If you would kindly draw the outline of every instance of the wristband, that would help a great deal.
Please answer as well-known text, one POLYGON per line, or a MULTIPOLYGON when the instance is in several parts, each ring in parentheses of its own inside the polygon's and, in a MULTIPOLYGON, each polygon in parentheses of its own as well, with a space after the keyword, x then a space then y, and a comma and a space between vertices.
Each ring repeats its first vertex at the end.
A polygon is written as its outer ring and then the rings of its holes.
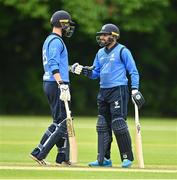
POLYGON ((59 86, 65 83, 61 80, 59 81, 57 81, 57 82, 59 86))

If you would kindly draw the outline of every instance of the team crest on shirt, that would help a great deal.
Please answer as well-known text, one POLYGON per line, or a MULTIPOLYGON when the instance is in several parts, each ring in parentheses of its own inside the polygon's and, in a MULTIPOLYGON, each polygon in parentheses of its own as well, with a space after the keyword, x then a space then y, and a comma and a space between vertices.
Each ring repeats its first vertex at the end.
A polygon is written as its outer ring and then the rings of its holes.
POLYGON ((115 59, 115 54, 113 52, 110 57, 110 61, 114 61, 115 59))

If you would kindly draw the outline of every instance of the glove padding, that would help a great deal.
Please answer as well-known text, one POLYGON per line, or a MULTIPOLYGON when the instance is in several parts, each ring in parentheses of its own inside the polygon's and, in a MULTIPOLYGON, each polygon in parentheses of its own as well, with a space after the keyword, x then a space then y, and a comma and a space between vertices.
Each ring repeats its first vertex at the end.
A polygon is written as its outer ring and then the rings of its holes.
POLYGON ((83 67, 82 65, 79 65, 79 63, 74 63, 74 64, 70 66, 70 71, 73 73, 80 75, 82 71, 83 67))
POLYGON ((137 105, 139 110, 143 105, 145 102, 145 100, 142 94, 137 90, 135 91, 136 90, 132 90, 132 99, 133 103, 137 105))
POLYGON ((92 71, 94 68, 94 66, 84 66, 82 70, 83 75, 84 75, 88 77, 92 76, 92 71))
POLYGON ((67 84, 61 84, 60 86, 59 84, 60 92, 60 99, 63 101, 70 101, 71 97, 69 87, 67 84))

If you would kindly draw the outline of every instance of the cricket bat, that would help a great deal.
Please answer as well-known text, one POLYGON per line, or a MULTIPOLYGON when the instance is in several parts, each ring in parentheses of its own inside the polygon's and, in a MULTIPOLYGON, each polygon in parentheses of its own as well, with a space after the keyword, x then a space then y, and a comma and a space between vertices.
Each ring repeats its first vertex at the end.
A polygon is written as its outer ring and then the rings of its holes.
POLYGON ((136 133, 135 140, 136 152, 136 156, 138 163, 138 167, 140 168, 144 168, 144 160, 143 156, 142 141, 141 132, 141 128, 139 120, 139 116, 138 105, 137 107, 136 103, 134 103, 135 113, 135 119, 136 133))
POLYGON ((68 101, 64 101, 66 112, 67 117, 66 120, 68 134, 69 138, 70 148, 70 157, 71 163, 75 164, 75 162, 76 164, 78 160, 76 159, 78 159, 77 154, 78 153, 77 148, 77 144, 75 134, 73 120, 71 116, 71 112, 69 108, 68 101))

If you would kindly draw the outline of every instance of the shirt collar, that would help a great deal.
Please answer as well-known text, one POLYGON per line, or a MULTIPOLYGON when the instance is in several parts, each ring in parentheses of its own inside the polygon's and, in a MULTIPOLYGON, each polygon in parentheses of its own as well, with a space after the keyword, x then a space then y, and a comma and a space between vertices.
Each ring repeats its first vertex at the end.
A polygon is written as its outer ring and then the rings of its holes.
POLYGON ((61 38, 63 38, 58 34, 53 32, 49 34, 51 35, 55 35, 61 38))
POLYGON ((116 42, 113 47, 112 46, 109 50, 106 46, 104 49, 104 51, 108 54, 119 44, 116 42))

